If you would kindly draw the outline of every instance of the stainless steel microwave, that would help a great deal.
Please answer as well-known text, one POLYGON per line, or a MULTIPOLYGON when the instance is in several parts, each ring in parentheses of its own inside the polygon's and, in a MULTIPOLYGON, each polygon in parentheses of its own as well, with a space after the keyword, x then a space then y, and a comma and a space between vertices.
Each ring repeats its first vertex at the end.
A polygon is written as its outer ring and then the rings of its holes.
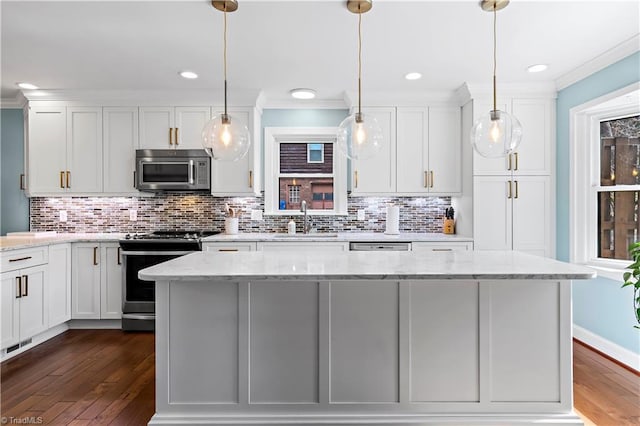
POLYGON ((174 150, 170 149, 162 150, 136 150, 136 168, 135 185, 138 190, 155 192, 162 191, 180 191, 209 190, 211 182, 211 159, 204 150, 174 150))

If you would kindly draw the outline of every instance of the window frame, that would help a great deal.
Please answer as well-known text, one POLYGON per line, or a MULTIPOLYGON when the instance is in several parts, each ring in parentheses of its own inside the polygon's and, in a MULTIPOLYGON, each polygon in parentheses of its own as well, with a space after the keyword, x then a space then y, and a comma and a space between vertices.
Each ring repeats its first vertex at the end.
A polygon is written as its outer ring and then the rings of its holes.
POLYGON ((600 275, 620 282, 629 260, 606 259, 598 257, 598 203, 597 198, 599 192, 640 190, 640 185, 600 186, 600 122, 640 115, 640 106, 638 102, 640 94, 640 82, 639 82, 570 109, 570 177, 569 218, 570 232, 569 245, 571 262, 587 265, 596 269, 600 275))
MULTIPOLYGON (((279 210, 279 177, 293 177, 294 174, 280 172, 279 144, 284 143, 334 143, 333 168, 333 174, 305 174, 304 177, 333 177, 333 183, 334 197, 332 210, 308 209, 308 214, 318 216, 328 216, 347 215, 347 160, 345 156, 339 154, 337 143, 338 127, 264 127, 264 189, 265 215, 280 216, 293 216, 302 215, 302 212, 295 210, 279 210)), ((295 174, 295 177, 300 177, 300 174, 295 174)), ((324 145, 323 147, 323 160, 324 158, 324 145)))

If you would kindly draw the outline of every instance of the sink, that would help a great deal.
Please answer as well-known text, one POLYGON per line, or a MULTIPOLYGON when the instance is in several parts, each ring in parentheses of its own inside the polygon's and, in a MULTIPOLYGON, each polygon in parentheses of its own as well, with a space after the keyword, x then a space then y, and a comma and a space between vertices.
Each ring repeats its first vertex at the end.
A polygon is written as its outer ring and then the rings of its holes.
POLYGON ((336 233, 312 232, 313 233, 302 234, 304 233, 288 234, 274 234, 275 238, 294 239, 320 238, 335 238, 339 235, 336 233))

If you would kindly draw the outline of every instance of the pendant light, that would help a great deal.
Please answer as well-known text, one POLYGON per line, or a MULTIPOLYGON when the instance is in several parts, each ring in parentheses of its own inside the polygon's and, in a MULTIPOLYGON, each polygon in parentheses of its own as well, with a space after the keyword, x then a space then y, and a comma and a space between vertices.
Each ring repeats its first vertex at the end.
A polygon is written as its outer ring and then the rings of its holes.
POLYGON ((347 0, 347 9, 353 13, 358 14, 358 107, 357 112, 353 113, 343 120, 339 127, 337 142, 339 150, 349 159, 366 159, 375 156, 382 146, 383 140, 383 135, 381 127, 374 116, 363 114, 361 108, 361 73, 362 51, 362 33, 361 29, 362 15, 372 8, 372 0, 347 0))
POLYGON ((227 107, 227 12, 233 12, 238 9, 238 4, 236 0, 211 1, 214 8, 223 12, 224 16, 224 47, 223 54, 224 76, 224 112, 212 118, 205 126, 202 133, 202 144, 207 153, 215 160, 230 161, 236 161, 242 158, 247 154, 250 144, 250 138, 249 131, 246 124, 228 114, 227 107))
POLYGON ((488 158, 494 158, 505 157, 513 152, 518 146, 522 137, 522 128, 516 117, 504 111, 498 110, 497 106, 496 87, 496 70, 497 66, 496 53, 496 19, 497 11, 504 8, 509 4, 509 0, 483 0, 480 5, 483 10, 489 12, 493 12, 493 109, 487 114, 481 117, 475 122, 470 135, 471 142, 475 150, 482 156, 488 158))

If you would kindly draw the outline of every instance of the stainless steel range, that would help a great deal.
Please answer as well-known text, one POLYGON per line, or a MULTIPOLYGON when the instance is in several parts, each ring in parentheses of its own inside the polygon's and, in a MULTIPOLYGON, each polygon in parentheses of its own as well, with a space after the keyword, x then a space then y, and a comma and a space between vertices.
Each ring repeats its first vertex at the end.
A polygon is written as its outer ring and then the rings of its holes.
POLYGON ((178 231, 158 231, 146 234, 127 234, 124 239, 119 241, 122 252, 123 264, 123 306, 122 329, 130 331, 151 331, 155 329, 155 281, 144 281, 138 278, 138 272, 143 269, 192 252, 201 251, 201 238, 217 234, 221 231, 181 230, 178 231))

